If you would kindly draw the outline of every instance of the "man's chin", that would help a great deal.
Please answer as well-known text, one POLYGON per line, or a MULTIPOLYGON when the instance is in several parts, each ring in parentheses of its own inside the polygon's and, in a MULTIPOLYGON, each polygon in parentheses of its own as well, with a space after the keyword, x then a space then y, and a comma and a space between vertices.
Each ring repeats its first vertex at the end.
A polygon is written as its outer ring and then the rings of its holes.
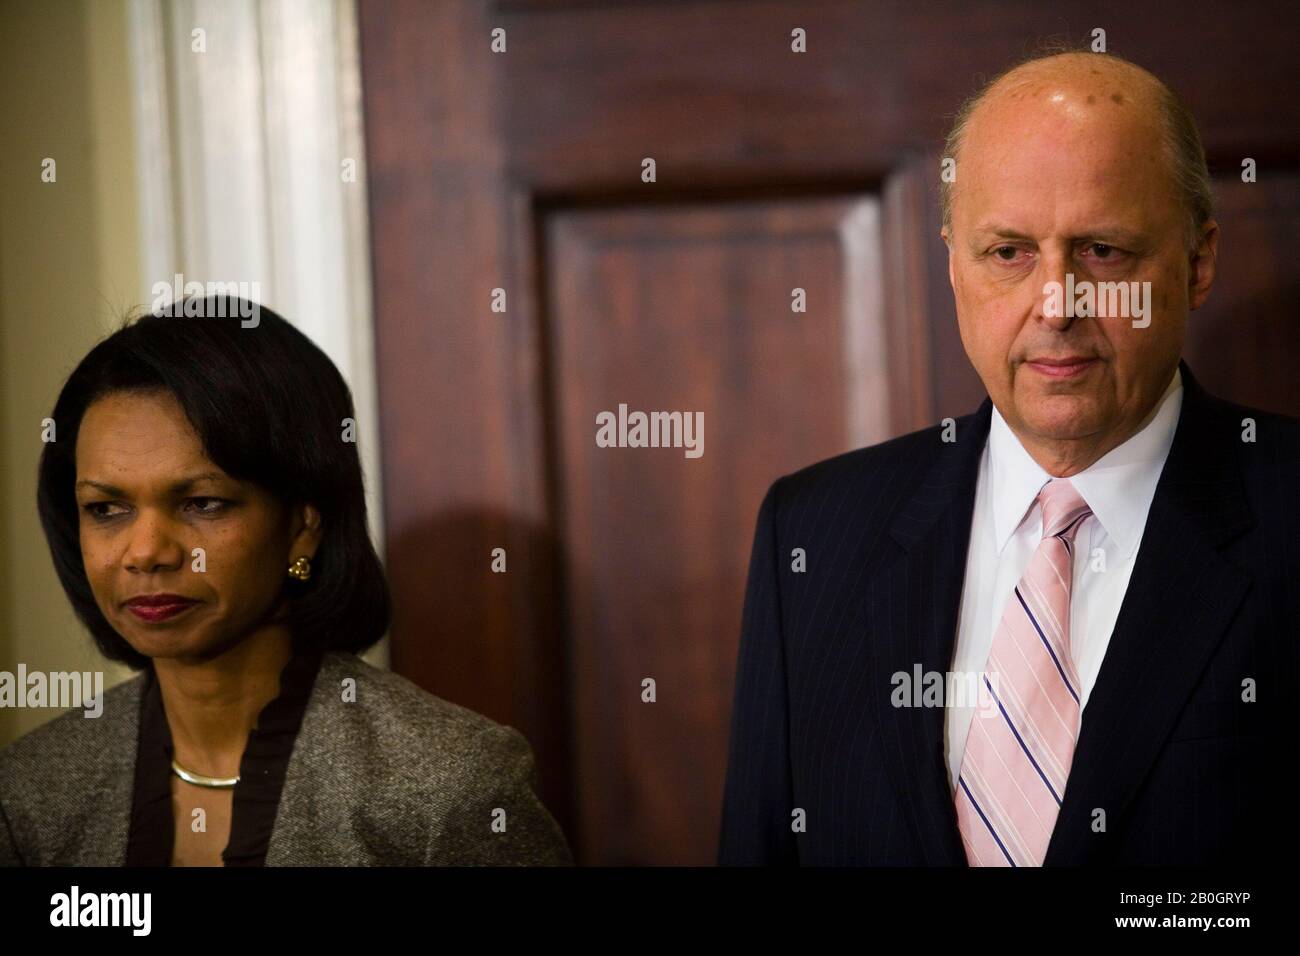
POLYGON ((1032 432, 1042 440, 1060 441, 1086 438, 1098 431, 1098 410, 1095 400, 1086 396, 1054 394, 1029 403, 1030 407, 1022 409, 1021 419, 1032 432))

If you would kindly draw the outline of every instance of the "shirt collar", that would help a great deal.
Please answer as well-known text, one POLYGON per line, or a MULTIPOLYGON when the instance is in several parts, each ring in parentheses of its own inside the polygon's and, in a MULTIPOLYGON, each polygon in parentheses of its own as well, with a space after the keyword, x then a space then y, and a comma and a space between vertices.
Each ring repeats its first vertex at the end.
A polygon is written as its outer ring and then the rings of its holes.
MULTIPOLYGON (((1183 388, 1180 371, 1177 367, 1163 394, 1135 434, 1070 480, 1125 559, 1130 557, 1138 544, 1161 471, 1172 444, 1181 409, 1183 388)), ((1040 490, 1052 477, 1030 456, 994 404, 992 412, 988 449, 993 495, 993 515, 997 549, 1001 553, 1030 510, 1040 490)))

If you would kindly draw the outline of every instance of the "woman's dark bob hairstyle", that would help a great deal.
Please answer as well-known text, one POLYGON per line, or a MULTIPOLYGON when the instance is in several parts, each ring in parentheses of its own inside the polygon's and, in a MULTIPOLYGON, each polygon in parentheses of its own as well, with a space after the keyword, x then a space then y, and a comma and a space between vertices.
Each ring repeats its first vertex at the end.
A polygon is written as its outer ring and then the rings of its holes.
POLYGON ((46 443, 39 464, 38 509, 58 576, 75 610, 105 656, 140 670, 150 662, 111 627, 96 603, 85 572, 79 541, 75 449, 82 418, 91 403, 111 393, 167 391, 181 404, 211 460, 232 477, 259 485, 287 504, 310 503, 321 512, 323 535, 308 582, 298 584, 286 575, 287 619, 296 647, 360 651, 378 641, 389 626, 390 600, 384 573, 368 535, 362 471, 355 441, 344 440, 345 419, 355 419, 350 391, 332 361, 303 334, 271 310, 235 297, 214 296, 189 300, 129 322, 91 350, 66 381, 52 413, 56 440, 46 443))

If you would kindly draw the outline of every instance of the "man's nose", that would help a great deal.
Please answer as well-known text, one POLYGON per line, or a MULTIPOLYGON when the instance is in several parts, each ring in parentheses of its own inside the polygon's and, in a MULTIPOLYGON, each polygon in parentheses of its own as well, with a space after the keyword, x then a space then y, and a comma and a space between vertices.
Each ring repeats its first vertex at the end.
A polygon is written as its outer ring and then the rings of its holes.
POLYGON ((185 553, 173 522, 156 511, 142 510, 132 523, 123 562, 126 570, 147 573, 165 570, 176 570, 181 566, 185 553))
MULTIPOLYGON (((1067 330, 1077 317, 1073 314, 1071 286, 1066 277, 1071 272, 1073 265, 1071 257, 1063 251, 1044 248, 1041 252, 1035 274, 1034 292, 1036 299, 1032 318, 1059 331, 1067 330)), ((1080 276, 1073 276, 1074 282, 1079 281, 1080 276)))

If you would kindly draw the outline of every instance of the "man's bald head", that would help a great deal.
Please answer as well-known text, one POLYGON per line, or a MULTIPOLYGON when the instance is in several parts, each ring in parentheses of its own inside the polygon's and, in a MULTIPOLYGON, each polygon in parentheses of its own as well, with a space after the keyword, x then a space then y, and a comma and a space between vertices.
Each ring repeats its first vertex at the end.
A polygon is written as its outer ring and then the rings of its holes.
POLYGON ((949 143, 958 168, 944 232, 961 342, 997 408, 1031 456, 1049 473, 1064 478, 1085 468, 1135 433, 1172 381, 1183 348, 1189 313, 1206 302, 1214 281, 1218 227, 1211 215, 1208 176, 1194 123, 1167 88, 1151 74, 1117 57, 1078 52, 1035 58, 996 79, 963 110, 949 143), (1066 296, 1072 307, 1056 306, 1066 296))
POLYGON ((1183 207, 1186 224, 1186 240, 1189 251, 1197 247, 1202 226, 1213 217, 1213 201, 1204 151, 1193 116, 1167 86, 1150 72, 1114 54, 1074 51, 1035 55, 991 79, 960 107, 945 143, 944 156, 957 160, 957 183, 940 182, 944 231, 951 231, 953 205, 962 182, 960 154, 964 145, 990 117, 1043 106, 1044 97, 1055 99, 1060 108, 1069 110, 1083 104, 1097 110, 1127 111, 1125 119, 1136 131, 1145 129, 1163 148, 1161 155, 1174 199, 1183 207))

